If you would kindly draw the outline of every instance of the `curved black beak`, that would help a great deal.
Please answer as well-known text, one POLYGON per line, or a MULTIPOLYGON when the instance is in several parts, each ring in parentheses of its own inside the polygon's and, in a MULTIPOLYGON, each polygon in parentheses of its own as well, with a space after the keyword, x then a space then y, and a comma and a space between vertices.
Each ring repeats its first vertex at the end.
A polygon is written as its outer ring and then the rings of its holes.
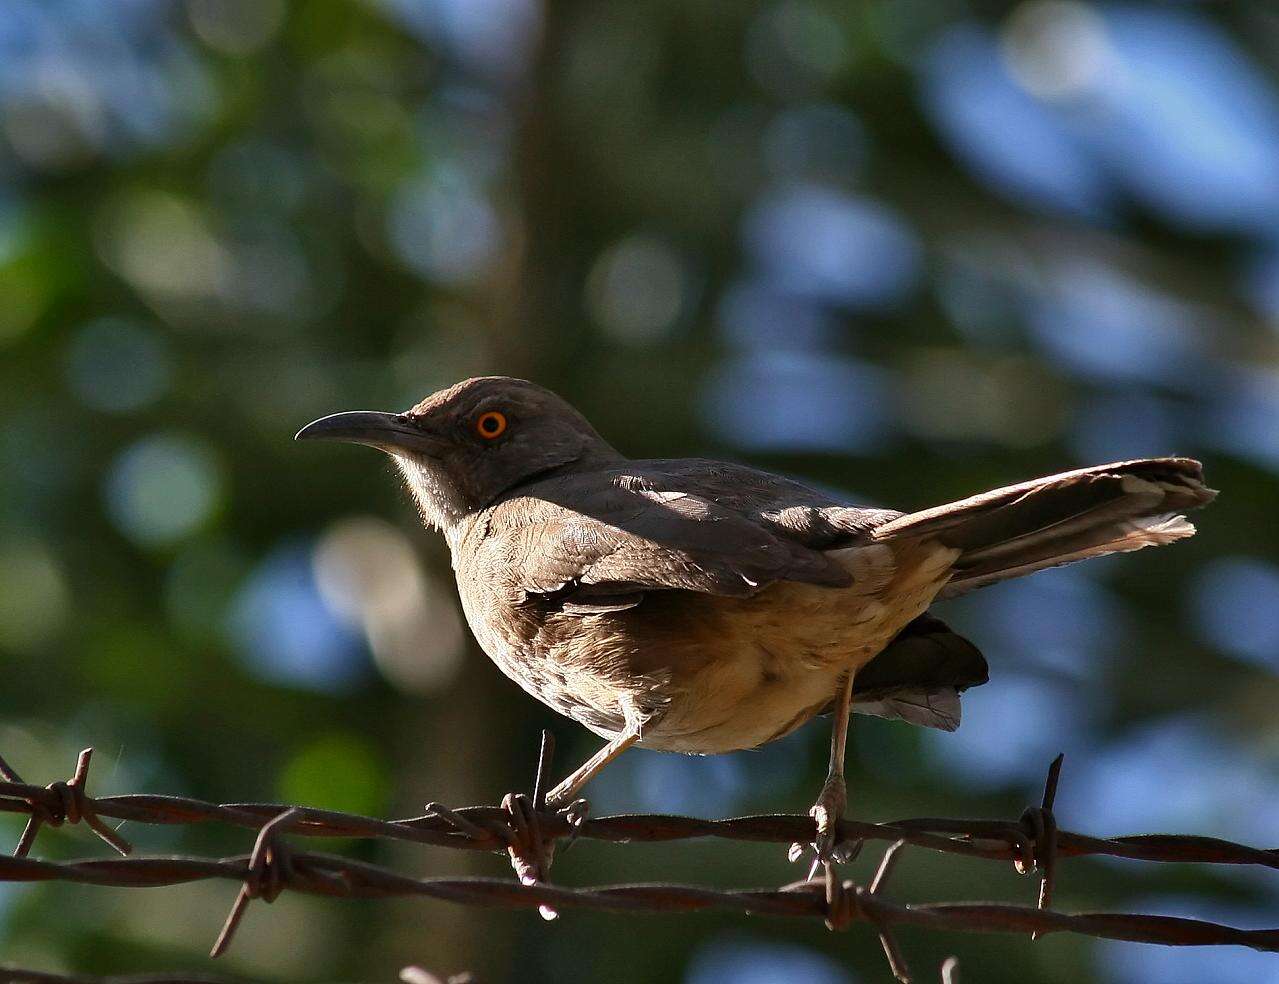
POLYGON ((430 454, 438 443, 403 414, 374 411, 347 411, 328 415, 306 425, 295 436, 295 440, 334 440, 367 445, 384 450, 398 449, 430 454))

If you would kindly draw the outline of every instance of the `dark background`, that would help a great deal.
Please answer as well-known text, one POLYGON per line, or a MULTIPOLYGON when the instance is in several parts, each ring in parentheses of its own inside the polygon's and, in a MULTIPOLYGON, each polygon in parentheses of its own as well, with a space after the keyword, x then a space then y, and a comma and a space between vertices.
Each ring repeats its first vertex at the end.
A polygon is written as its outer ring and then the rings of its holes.
MULTIPOLYGON (((388 463, 366 449, 291 444, 299 425, 337 408, 401 408, 463 376, 501 371, 558 389, 630 455, 723 455, 794 474, 863 501, 913 509, 1078 464, 1172 451, 1202 456, 1221 496, 1190 543, 1038 576, 982 592, 942 611, 989 655, 994 682, 965 698, 965 725, 953 736, 858 718, 852 739, 852 813, 871 820, 916 815, 1014 817, 1035 797, 1051 756, 1065 750, 1061 824, 1101 835, 1163 829, 1274 845, 1279 803, 1279 523, 1279 15, 1272 3, 1004 3, 955 0, 786 0, 776 3, 485 0, 28 0, 0 1, 0 753, 31 780, 66 776, 80 747, 96 745, 94 790, 280 800, 401 817, 430 801, 486 803, 529 783, 539 728, 554 728, 564 769, 598 742, 526 697, 478 652, 459 620, 444 544, 423 532, 388 463)), ((392 980, 405 963, 489 981, 877 982, 887 976, 874 935, 759 918, 569 914, 560 921, 425 902, 345 902, 289 897, 252 909, 222 970, 262 981, 392 980)), ((0 961, 98 973, 208 967, 204 954, 234 890, 219 883, 151 891, 0 885, 0 961)), ((821 780, 828 726, 818 722, 774 748, 706 760, 631 751, 590 790, 596 811, 653 810, 713 816, 807 808, 821 780)), ((974 982, 1276 982, 1276 959, 1251 952, 907 933, 902 941, 921 977, 952 951, 974 982)), ((1269 873, 1070 861, 1061 875, 1059 906, 1183 912, 1253 926, 1275 924, 1279 884, 1269 873)), ((554 871, 568 885, 667 878, 733 886, 775 885, 799 876, 778 846, 713 844, 575 848, 554 871)), ((1005 867, 913 852, 894 879, 898 899, 1032 899, 1036 886, 1005 867)), ((403 845, 346 848, 409 873, 509 873, 505 860, 403 845)), ((244 831, 124 828, 143 850, 220 854, 248 850, 244 831)), ((102 855, 83 829, 41 836, 45 856, 102 855)))

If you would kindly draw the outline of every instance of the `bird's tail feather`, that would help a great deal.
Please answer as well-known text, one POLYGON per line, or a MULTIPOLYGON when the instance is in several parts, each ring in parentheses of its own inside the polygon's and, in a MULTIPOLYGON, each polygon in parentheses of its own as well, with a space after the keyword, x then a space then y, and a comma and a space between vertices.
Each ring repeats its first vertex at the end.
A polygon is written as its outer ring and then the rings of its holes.
POLYGON ((876 540, 927 537, 959 550, 951 580, 939 596, 944 598, 1005 579, 1091 557, 1168 543, 1193 535, 1195 528, 1180 513, 1210 503, 1217 493, 1203 485, 1201 463, 1186 458, 1161 458, 1119 462, 1050 476, 896 518, 873 531, 876 540))
POLYGON ((979 650, 968 640, 951 631, 941 620, 927 614, 915 618, 873 659, 856 673, 854 680, 854 711, 953 732, 960 724, 960 693, 967 688, 985 683, 988 675, 987 664, 979 650))
POLYGON ((907 690, 872 701, 856 701, 852 706, 853 712, 893 720, 898 720, 918 726, 952 732, 958 729, 961 719, 961 707, 960 692, 957 688, 944 686, 932 689, 907 690))

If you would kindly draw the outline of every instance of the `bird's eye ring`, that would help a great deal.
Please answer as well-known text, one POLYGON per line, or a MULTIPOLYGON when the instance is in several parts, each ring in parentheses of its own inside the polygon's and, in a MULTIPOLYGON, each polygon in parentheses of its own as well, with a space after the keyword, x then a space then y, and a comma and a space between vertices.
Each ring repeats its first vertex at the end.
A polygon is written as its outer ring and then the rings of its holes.
POLYGON ((500 436, 506 429, 508 424, 506 416, 498 411, 488 411, 479 415, 475 423, 476 432, 484 439, 491 440, 500 436))

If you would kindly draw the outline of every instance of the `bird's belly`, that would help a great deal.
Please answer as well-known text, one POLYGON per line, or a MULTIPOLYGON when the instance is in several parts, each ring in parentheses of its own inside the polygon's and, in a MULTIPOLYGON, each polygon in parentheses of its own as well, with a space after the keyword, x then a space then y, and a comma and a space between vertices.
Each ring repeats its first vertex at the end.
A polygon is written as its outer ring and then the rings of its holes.
POLYGON ((649 748, 695 754, 710 754, 752 748, 786 735, 817 715, 831 701, 843 672, 834 666, 790 672, 774 670, 768 678, 747 660, 734 660, 703 671, 690 681, 670 700, 666 713, 645 732, 639 744, 649 748))
POLYGON ((503 672, 548 706, 607 738, 639 726, 643 747, 704 755, 755 747, 794 731, 833 701, 843 676, 870 661, 909 622, 924 611, 947 578, 955 550, 916 543, 904 546, 880 544, 855 547, 835 555, 853 572, 853 585, 842 589, 781 581, 746 599, 678 591, 652 592, 634 609, 598 615, 577 615, 501 606, 496 595, 479 605, 463 594, 463 607, 478 642, 503 672))
POLYGON ((947 579, 955 552, 942 547, 924 548, 911 557, 895 557, 886 545, 858 548, 862 555, 848 558, 856 582, 844 590, 793 583, 778 583, 750 599, 714 599, 711 607, 720 612, 701 640, 717 654, 713 660, 682 660, 692 672, 683 673, 674 665, 670 700, 664 713, 644 735, 639 744, 656 749, 704 754, 751 748, 786 735, 817 715, 833 701, 845 674, 858 669, 877 655, 907 623, 923 613, 947 579))

